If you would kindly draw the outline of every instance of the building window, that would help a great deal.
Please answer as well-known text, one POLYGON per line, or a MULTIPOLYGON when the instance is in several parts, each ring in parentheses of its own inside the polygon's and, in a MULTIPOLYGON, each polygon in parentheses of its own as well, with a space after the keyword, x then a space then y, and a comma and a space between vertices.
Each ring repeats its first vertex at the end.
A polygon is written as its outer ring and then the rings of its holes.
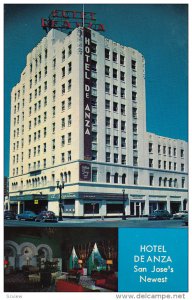
POLYGON ((52 123, 52 132, 54 135, 55 131, 55 123, 56 122, 52 123))
POLYGON ((118 103, 114 102, 113 103, 113 112, 118 112, 118 103))
POLYGON ((174 162, 174 171, 178 170, 177 169, 177 164, 178 163, 174 162))
POLYGON ((122 165, 126 164, 126 155, 123 155, 122 153, 121 160, 121 164, 124 164, 122 165))
POLYGON ((125 148, 126 146, 126 138, 123 138, 122 136, 121 141, 121 147, 125 148))
POLYGON ((166 161, 164 161, 164 170, 166 170, 166 161))
POLYGON ((109 59, 110 57, 110 50, 109 49, 105 49, 105 59, 109 59))
POLYGON ((138 150, 138 141, 137 140, 133 140, 133 150, 138 150))
POLYGON ((44 112, 44 122, 46 122, 47 118, 47 112, 44 112))
POLYGON ((61 153, 61 162, 64 163, 65 161, 65 153, 61 153))
POLYGON ((71 91, 72 81, 70 80, 72 79, 68 80, 68 91, 71 91))
POLYGON ((123 88, 121 88, 121 98, 123 98, 124 100, 125 96, 125 89, 123 88))
POLYGON ((110 141, 111 143, 110 139, 110 135, 106 135, 106 145, 110 145, 110 141))
POLYGON ((52 106, 52 117, 55 117, 56 109, 55 105, 53 108, 52 106))
POLYGON ((113 52, 113 62, 117 62, 117 53, 115 52, 113 52))
POLYGON ((180 151, 181 155, 181 158, 185 157, 184 156, 184 149, 181 149, 181 153, 180 151))
POLYGON ((43 167, 46 168, 46 159, 43 159, 43 167))
POLYGON ((93 161, 97 160, 97 151, 93 150, 92 151, 92 159, 93 161))
POLYGON ((177 152, 175 147, 173 150, 173 154, 175 158, 177 156, 177 152))
POLYGON ((97 45, 94 43, 92 43, 91 46, 91 52, 95 54, 96 54, 97 49, 97 45))
POLYGON ((114 163, 118 163, 118 154, 115 153, 114 156, 114 163))
POLYGON ((110 76, 110 67, 109 66, 105 66, 105 76, 110 76))
POLYGON ((120 79, 121 81, 125 81, 125 72, 121 71, 120 74, 120 79))
POLYGON ((110 91, 110 84, 109 83, 105 83, 105 93, 108 93, 109 95, 110 91))
POLYGON ((110 162, 110 152, 106 152, 106 162, 110 162))
POLYGON ((171 147, 168 147, 168 153, 170 157, 172 155, 171 151, 171 147))
POLYGON ((138 128, 137 124, 133 124, 133 133, 136 134, 138 133, 138 128))
POLYGON ((125 121, 121 121, 121 131, 125 131, 125 123, 126 125, 125 121))
POLYGON ((163 146, 163 154, 166 155, 166 146, 163 146))
POLYGON ((131 62, 132 71, 133 69, 135 72, 136 68, 136 62, 137 61, 133 60, 131 62))
POLYGON ((55 148, 55 139, 53 139, 52 142, 52 149, 54 152, 55 148))
POLYGON ((136 86, 136 77, 134 76, 132 76, 132 85, 135 86, 136 86))
POLYGON ((65 143, 65 135, 61 136, 61 146, 64 147, 65 143))
POLYGON ((71 144, 71 133, 68 133, 68 144, 71 144))
POLYGON ((106 175, 106 182, 109 183, 110 183, 110 175, 111 177, 110 172, 107 172, 106 175))
POLYGON ((44 76, 48 75, 47 74, 47 66, 45 66, 44 69, 44 76))
POLYGON ((161 154, 161 145, 158 144, 158 154, 161 154))
POLYGON ((61 104, 61 108, 62 112, 65 111, 65 101, 62 101, 61 104))
POLYGON ((116 79, 117 79, 117 69, 113 69, 113 78, 116 79))
POLYGON ((92 169, 92 182, 97 182, 97 170, 96 169, 92 169))
POLYGON ((158 160, 158 168, 161 169, 161 160, 158 160))
POLYGON ((62 84, 62 95, 65 94, 65 84, 62 84))
POLYGON ((47 134, 47 130, 45 126, 44 128, 44 138, 45 138, 47 134))
POLYGON ((150 174, 149 179, 149 185, 152 186, 154 185, 154 175, 152 174, 150 174))
POLYGON ((181 166, 181 170, 183 173, 184 169, 184 164, 182 162, 181 166))
POLYGON ((48 90, 47 89, 47 81, 45 81, 44 84, 44 91, 48 90))
POLYGON ((72 45, 69 45, 68 48, 68 58, 72 53, 72 45))
POLYGON ((118 119, 114 119, 113 122, 113 127, 114 129, 118 129, 118 119))
POLYGON ((53 61, 53 69, 57 68, 56 67, 56 58, 54 58, 53 61))
POLYGON ((153 168, 153 159, 149 159, 149 167, 152 168, 153 168))
POLYGON ((173 169, 172 168, 172 162, 169 162, 169 170, 173 169))
POLYGON ((153 151, 153 143, 149 143, 149 153, 152 153, 153 151))
POLYGON ((62 61, 66 60, 65 59, 65 50, 63 50, 62 53, 62 61))
POLYGON ((61 128, 64 129, 65 127, 65 118, 62 118, 61 121, 61 128))
POLYGON ((123 104, 121 104, 121 115, 124 115, 125 117, 125 105, 123 104))
POLYGON ((72 119, 71 115, 68 115, 68 127, 70 127, 72 123, 72 119))
POLYGON ((125 57, 122 55, 120 55, 120 64, 123 65, 124 65, 125 61, 125 57))
POLYGON ((70 74, 72 70, 72 63, 70 61, 68 64, 68 74, 70 74))
POLYGON ((177 188, 178 186, 177 179, 174 179, 174 187, 177 188))
POLYGON ((46 143, 43 144, 43 150, 45 154, 46 152, 46 143))
POLYGON ((137 100, 137 94, 134 90, 132 93, 132 100, 135 101, 137 100))
POLYGON ((45 96, 44 99, 44 107, 47 106, 47 96, 45 96))
POLYGON ((163 185, 162 184, 162 177, 159 177, 159 186, 163 185))
POLYGON ((132 114, 134 119, 137 119, 137 108, 133 107, 132 110, 132 114))
POLYGON ((185 189, 185 178, 183 176, 181 184, 183 189, 184 187, 185 189))
POLYGON ((68 161, 71 161, 72 160, 71 151, 68 151, 68 161))
POLYGON ((52 165, 55 165, 55 156, 52 156, 52 165))
POLYGON ((110 118, 108 117, 106 117, 106 127, 110 127, 110 118))
POLYGON ((138 185, 138 172, 134 172, 134 185, 138 185))
POLYGON ((65 76, 65 67, 63 67, 62 70, 62 78, 66 77, 65 76))
POLYGON ((115 173, 114 176, 114 183, 118 183, 118 177, 119 177, 118 173, 115 173))
POLYGON ((138 166, 138 157, 137 156, 133 156, 133 166, 138 166))
POLYGON ((113 143, 114 146, 118 146, 118 136, 114 136, 113 143))
POLYGON ((70 96, 68 99, 68 109, 72 108, 71 107, 72 101, 70 96))

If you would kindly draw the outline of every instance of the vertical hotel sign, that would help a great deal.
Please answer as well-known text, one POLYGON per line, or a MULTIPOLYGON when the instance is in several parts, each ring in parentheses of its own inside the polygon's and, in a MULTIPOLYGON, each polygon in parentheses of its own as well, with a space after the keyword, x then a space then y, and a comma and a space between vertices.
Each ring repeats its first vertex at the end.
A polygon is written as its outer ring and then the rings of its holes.
POLYGON ((92 132, 92 126, 91 121, 92 123, 91 102, 91 32, 88 28, 84 28, 84 159, 87 160, 91 160, 92 158, 92 135, 91 130, 92 132))

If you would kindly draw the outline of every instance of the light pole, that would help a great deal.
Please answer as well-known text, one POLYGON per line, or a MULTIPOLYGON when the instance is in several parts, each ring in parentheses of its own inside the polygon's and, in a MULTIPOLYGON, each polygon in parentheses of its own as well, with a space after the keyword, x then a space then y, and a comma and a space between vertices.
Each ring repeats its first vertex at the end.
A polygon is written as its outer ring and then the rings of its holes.
POLYGON ((92 204, 91 202, 91 204, 93 208, 93 216, 94 218, 95 205, 97 204, 93 202, 92 204))
POLYGON ((122 190, 123 194, 123 213, 122 220, 126 220, 125 211, 125 189, 122 190))
POLYGON ((60 184, 60 181, 57 181, 57 188, 58 188, 60 192, 59 205, 59 221, 62 221, 62 189, 64 189, 64 182, 63 180, 60 184))

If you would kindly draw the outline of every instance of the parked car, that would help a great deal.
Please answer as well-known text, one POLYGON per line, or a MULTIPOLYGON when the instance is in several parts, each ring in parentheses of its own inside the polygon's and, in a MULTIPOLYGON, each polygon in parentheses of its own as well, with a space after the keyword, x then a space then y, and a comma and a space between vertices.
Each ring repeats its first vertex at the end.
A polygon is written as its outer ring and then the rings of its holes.
POLYGON ((43 211, 39 214, 38 214, 35 220, 36 222, 40 221, 38 222, 57 222, 57 219, 54 212, 50 211, 43 211))
POLYGON ((183 210, 185 211, 180 211, 174 214, 173 215, 173 219, 180 219, 184 218, 184 215, 185 217, 187 213, 188 215, 188 211, 183 210))
POLYGON ((22 213, 17 215, 17 219, 20 220, 29 220, 34 221, 36 219, 37 215, 32 211, 25 211, 22 213))
POLYGON ((167 210, 155 210, 152 214, 148 216, 148 220, 165 220, 165 219, 169 220, 172 216, 167 210))
POLYGON ((7 220, 15 220, 16 218, 16 213, 15 212, 10 210, 6 210, 5 212, 4 210, 4 219, 7 220))
POLYGON ((186 226, 188 226, 188 213, 183 217, 183 221, 186 226))

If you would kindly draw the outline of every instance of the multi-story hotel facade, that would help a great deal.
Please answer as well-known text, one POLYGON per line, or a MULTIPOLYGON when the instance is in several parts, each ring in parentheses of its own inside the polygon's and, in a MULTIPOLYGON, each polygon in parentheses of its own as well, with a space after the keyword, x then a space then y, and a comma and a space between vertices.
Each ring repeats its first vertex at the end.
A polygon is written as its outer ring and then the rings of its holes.
POLYGON ((146 125, 145 66, 145 61, 143 55, 133 48, 123 46, 106 38, 98 32, 91 30, 85 30, 79 27, 74 30, 68 35, 53 28, 32 51, 27 57, 26 66, 22 72, 20 82, 12 89, 11 100, 10 162, 9 192, 11 205, 16 205, 18 212, 28 209, 38 212, 45 209, 53 211, 58 215, 60 194, 57 188, 57 181, 65 181, 65 186, 62 191, 63 211, 63 216, 85 217, 90 216, 109 216, 122 215, 124 206, 126 215, 135 216, 147 215, 156 209, 166 209, 172 212, 188 208, 188 144, 184 141, 160 136, 147 132, 146 125))

